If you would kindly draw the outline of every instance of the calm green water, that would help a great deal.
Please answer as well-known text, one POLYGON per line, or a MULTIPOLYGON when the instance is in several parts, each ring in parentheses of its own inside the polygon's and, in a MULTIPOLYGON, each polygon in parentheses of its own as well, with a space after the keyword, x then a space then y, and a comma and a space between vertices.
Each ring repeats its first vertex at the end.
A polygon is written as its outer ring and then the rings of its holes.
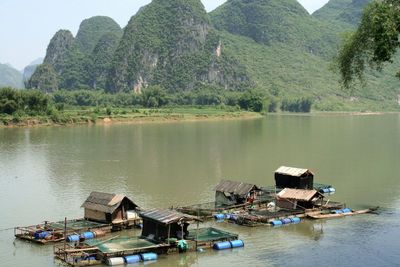
POLYGON ((213 187, 222 178, 245 181, 263 185, 273 185, 273 171, 281 165, 304 167, 314 170, 316 174, 315 181, 334 185, 338 193, 331 199, 344 201, 352 208, 362 208, 367 205, 382 206, 382 214, 323 221, 305 221, 299 224, 274 229, 269 227, 246 228, 226 223, 215 224, 223 229, 238 233, 245 242, 245 248, 231 251, 197 253, 161 257, 153 266, 307 266, 311 265, 344 266, 394 266, 400 264, 400 151, 400 114, 374 116, 326 115, 302 116, 271 116, 256 120, 159 124, 66 127, 19 129, 0 129, 0 232, 0 266, 54 266, 59 264, 52 259, 52 247, 34 245, 14 239, 11 227, 39 223, 45 220, 57 220, 82 217, 81 204, 92 190, 129 194, 141 207, 165 207, 212 201, 214 196, 213 187))

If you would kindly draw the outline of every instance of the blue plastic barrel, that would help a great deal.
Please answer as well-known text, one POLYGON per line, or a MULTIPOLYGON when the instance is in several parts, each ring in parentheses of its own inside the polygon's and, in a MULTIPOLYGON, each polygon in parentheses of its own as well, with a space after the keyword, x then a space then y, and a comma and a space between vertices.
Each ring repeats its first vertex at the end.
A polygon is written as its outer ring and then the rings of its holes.
POLYGON ((241 240, 232 240, 234 241, 230 241, 232 249, 233 248, 244 247, 244 242, 241 240))
POLYGON ((76 242, 80 240, 80 236, 78 235, 69 235, 71 236, 67 236, 66 241, 69 242, 76 242))
POLYGON ((282 222, 282 224, 288 224, 292 223, 292 222, 290 218, 285 218, 281 220, 282 222))
POLYGON ((295 218, 291 218, 292 223, 297 224, 295 223, 300 223, 301 219, 297 217, 293 217, 295 218))
POLYGON ((225 217, 228 221, 229 220, 231 219, 231 214, 226 214, 225 217))
POLYGON ((332 187, 330 188, 329 189, 329 193, 333 193, 332 194, 336 192, 336 189, 332 187))
POLYGON ((145 254, 141 254, 141 257, 143 261, 150 261, 157 260, 158 256, 156 253, 143 253, 145 254))
POLYGON ((141 259, 140 255, 131 255, 129 256, 125 256, 124 259, 126 264, 130 264, 137 263, 141 261, 141 259))
POLYGON ((213 245, 213 249, 217 250, 221 250, 228 249, 232 248, 232 246, 231 242, 227 241, 226 242, 222 242, 216 243, 213 245))
POLYGON ((95 238, 95 234, 92 232, 83 232, 85 233, 81 234, 81 238, 86 239, 93 239, 95 238))
POLYGON ((214 217, 216 220, 224 220, 225 219, 225 215, 223 214, 215 214, 214 217))
POLYGON ((50 235, 50 232, 44 231, 38 231, 34 233, 34 238, 37 239, 45 239, 46 237, 46 236, 50 235))
POLYGON ((282 221, 278 220, 274 221, 272 221, 271 224, 273 226, 279 226, 283 224, 282 221))
POLYGON ((234 214, 231 214, 229 219, 232 221, 237 221, 238 219, 238 215, 234 214))
POLYGON ((342 213, 348 213, 352 212, 352 210, 348 208, 344 208, 346 209, 342 209, 342 213))
POLYGON ((341 210, 333 210, 334 213, 338 214, 342 214, 344 212, 341 210))
POLYGON ((322 188, 318 191, 321 191, 319 192, 325 194, 330 192, 329 188, 322 188))

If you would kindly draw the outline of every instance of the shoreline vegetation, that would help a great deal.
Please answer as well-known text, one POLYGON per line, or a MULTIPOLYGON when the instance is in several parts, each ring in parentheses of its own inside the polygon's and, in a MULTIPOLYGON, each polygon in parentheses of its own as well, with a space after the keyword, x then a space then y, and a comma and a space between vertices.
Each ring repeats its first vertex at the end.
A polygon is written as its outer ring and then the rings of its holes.
MULTIPOLYGON (((132 123, 167 122, 241 119, 260 118, 265 114, 299 115, 332 114, 338 114, 342 112, 327 112, 315 110, 311 112, 313 100, 305 97, 293 98, 285 98, 280 101, 257 90, 250 90, 241 92, 213 89, 197 90, 173 94, 169 94, 162 88, 156 86, 148 88, 141 94, 128 93, 108 94, 102 91, 90 91, 86 90, 72 91, 61 90, 51 93, 46 93, 36 90, 17 90, 10 88, 0 88, 0 128, 11 127, 89 124, 132 123)), ((366 109, 362 112, 355 110, 349 110, 347 114, 360 115, 374 115, 384 113, 380 111, 366 109)))
POLYGON ((134 110, 116 108, 114 109, 104 109, 99 112, 97 108, 74 110, 68 110, 61 112, 57 118, 47 115, 16 117, 12 115, 0 115, 0 128, 25 127, 48 126, 60 126, 85 125, 128 124, 161 123, 200 121, 234 120, 255 119, 264 117, 261 113, 246 111, 226 109, 215 107, 178 107, 174 108, 148 109, 132 109, 134 110))

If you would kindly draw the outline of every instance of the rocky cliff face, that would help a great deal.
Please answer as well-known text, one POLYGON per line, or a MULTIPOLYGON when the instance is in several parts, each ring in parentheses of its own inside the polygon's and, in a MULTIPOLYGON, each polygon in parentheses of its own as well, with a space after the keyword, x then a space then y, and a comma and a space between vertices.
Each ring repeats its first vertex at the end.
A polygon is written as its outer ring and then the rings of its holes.
POLYGON ((77 50, 77 48, 73 34, 68 30, 59 30, 53 37, 50 41, 49 46, 48 44, 46 55, 43 63, 51 64, 60 75, 63 70, 62 68, 66 62, 73 52, 77 50))
MULTIPOLYGON (((228 69, 226 55, 217 57, 216 51, 220 41, 216 33, 211 28, 208 16, 200 0, 154 0, 151 4, 141 9, 139 13, 131 19, 125 30, 118 48, 115 54, 108 82, 108 90, 112 92, 125 91, 132 91, 139 92, 149 84, 160 84, 172 91, 191 89, 199 82, 212 83, 223 86, 236 85, 238 84, 228 83, 236 78, 226 77, 227 73, 222 70, 221 65, 228 69), (215 63, 220 60, 220 64, 215 63)), ((234 74, 236 66, 231 66, 231 70, 234 74)), ((241 77, 242 81, 249 78, 241 77)))

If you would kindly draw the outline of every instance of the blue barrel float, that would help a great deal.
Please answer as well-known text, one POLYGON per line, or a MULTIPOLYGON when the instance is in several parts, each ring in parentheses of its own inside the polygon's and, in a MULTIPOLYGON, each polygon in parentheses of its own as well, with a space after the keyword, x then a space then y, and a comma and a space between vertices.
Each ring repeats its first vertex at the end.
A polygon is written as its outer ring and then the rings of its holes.
POLYGON ((331 187, 329 189, 329 193, 334 194, 336 192, 335 188, 331 187))
POLYGON ((66 241, 69 242, 78 242, 80 240, 80 236, 78 235, 69 235, 68 237, 67 235, 66 241))
POLYGON ((275 220, 271 222, 271 225, 274 226, 281 226, 283 224, 281 220, 275 220))
POLYGON ((292 223, 295 224, 300 223, 301 219, 297 217, 292 217, 294 218, 291 218, 292 223))
POLYGON ((284 224, 288 224, 292 223, 291 219, 289 218, 283 218, 285 219, 281 219, 283 225, 284 224))
POLYGON ((241 240, 232 240, 234 241, 230 241, 232 249, 233 248, 244 247, 244 242, 241 240))
POLYGON ((232 246, 231 242, 227 241, 223 242, 214 243, 213 248, 213 249, 217 250, 221 250, 228 249, 232 248, 232 246))
POLYGON ((348 208, 344 208, 346 209, 342 209, 343 214, 344 213, 348 213, 352 212, 352 210, 348 208))
POLYGON ((86 240, 89 239, 93 239, 95 238, 95 234, 92 232, 89 231, 87 232, 82 233, 80 237, 86 240))
POLYGON ((225 218, 225 214, 214 214, 214 218, 217 220, 224 220, 225 218))
POLYGON ((145 254, 141 254, 141 257, 143 261, 150 261, 157 260, 158 256, 156 253, 143 253, 145 254))
POLYGON ((140 255, 131 255, 129 256, 124 256, 124 259, 126 264, 130 264, 137 263, 141 261, 141 259, 140 255))

